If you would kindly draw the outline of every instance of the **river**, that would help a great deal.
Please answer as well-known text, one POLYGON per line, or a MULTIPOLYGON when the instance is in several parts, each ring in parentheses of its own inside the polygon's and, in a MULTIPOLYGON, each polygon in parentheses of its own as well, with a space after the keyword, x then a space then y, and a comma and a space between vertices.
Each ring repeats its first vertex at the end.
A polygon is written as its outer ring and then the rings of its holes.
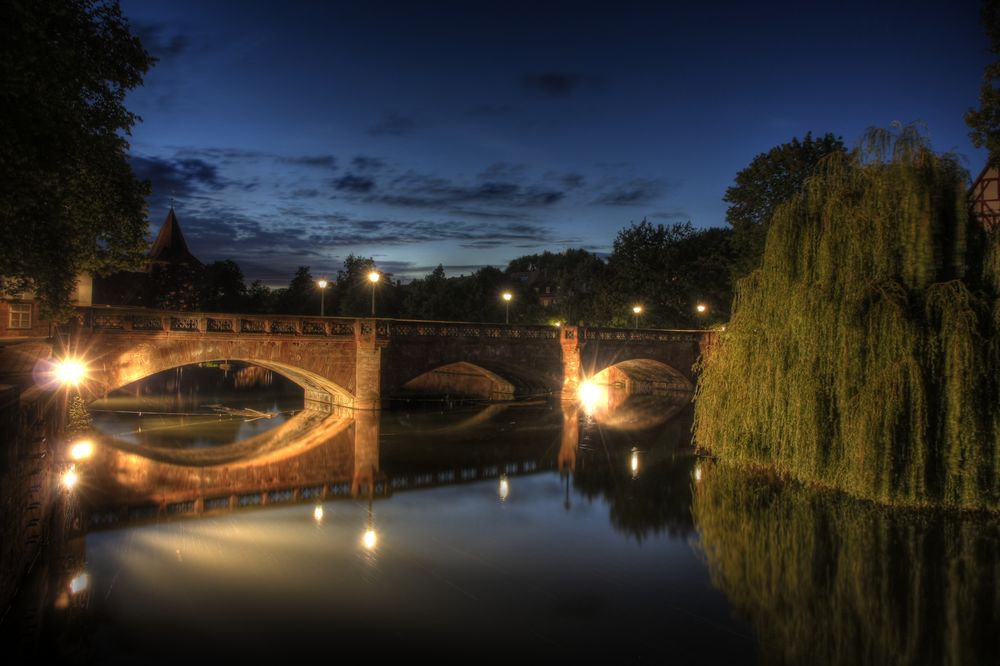
POLYGON ((383 412, 313 416, 303 410, 301 390, 265 370, 235 366, 175 370, 91 405, 101 440, 94 460, 81 467, 81 501, 91 507, 80 530, 45 589, 34 659, 110 664, 215 662, 282 663, 306 659, 381 658, 506 661, 546 658, 613 658, 617 662, 844 664, 996 664, 1000 655, 1000 532, 995 516, 895 511, 737 471, 695 455, 690 442, 691 395, 613 395, 585 408, 542 399, 486 405, 411 402, 383 412))

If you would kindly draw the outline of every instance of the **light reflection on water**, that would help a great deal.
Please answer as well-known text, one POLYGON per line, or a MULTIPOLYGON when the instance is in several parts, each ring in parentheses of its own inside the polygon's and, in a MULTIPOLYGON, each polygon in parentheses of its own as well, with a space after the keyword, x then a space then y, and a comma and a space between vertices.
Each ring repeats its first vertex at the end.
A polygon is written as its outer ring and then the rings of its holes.
POLYGON ((78 649, 98 663, 170 663, 212 660, 285 663, 304 658, 387 657, 509 660, 535 657, 747 663, 838 664, 879 663, 996 663, 1000 540, 996 519, 897 513, 739 473, 694 457, 690 444, 690 402, 633 395, 592 412, 558 402, 435 411, 357 413, 326 440, 257 466, 194 469, 167 474, 175 466, 147 463, 157 482, 176 484, 174 500, 298 489, 284 505, 239 509, 239 501, 193 519, 171 520, 163 498, 150 523, 91 533, 79 547, 86 552, 88 586, 78 649))

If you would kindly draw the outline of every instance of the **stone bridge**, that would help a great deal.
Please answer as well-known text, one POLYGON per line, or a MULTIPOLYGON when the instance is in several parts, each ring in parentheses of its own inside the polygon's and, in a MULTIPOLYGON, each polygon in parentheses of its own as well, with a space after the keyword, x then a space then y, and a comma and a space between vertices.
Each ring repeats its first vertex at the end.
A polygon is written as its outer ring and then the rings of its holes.
POLYGON ((671 389, 692 387, 696 379, 693 364, 710 347, 715 335, 706 331, 641 330, 562 326, 534 326, 364 318, 348 318, 196 313, 94 307, 79 309, 77 319, 60 334, 63 355, 80 356, 88 366, 88 391, 96 397, 161 371, 190 364, 214 361, 244 361, 276 371, 303 387, 307 407, 329 413, 339 406, 363 410, 380 409, 387 398, 432 393, 502 400, 520 396, 545 394, 575 400, 580 382, 604 372, 605 381, 671 389))

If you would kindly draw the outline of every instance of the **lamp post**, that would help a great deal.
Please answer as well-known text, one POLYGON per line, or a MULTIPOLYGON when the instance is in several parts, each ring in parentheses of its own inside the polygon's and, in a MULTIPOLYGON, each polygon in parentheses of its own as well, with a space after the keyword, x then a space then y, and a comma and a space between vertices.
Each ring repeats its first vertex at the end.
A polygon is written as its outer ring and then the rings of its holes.
POLYGON ((632 308, 635 318, 635 328, 638 329, 639 323, 639 319, 643 309, 641 305, 636 305, 632 308))
POLYGON ((509 309, 510 303, 512 299, 512 292, 502 292, 502 298, 505 303, 505 324, 509 324, 509 309))
POLYGON ((317 281, 317 285, 321 292, 321 318, 325 313, 325 290, 329 283, 326 279, 321 279, 317 281))
POLYGON ((371 283, 372 289, 371 312, 372 317, 376 316, 375 315, 375 286, 379 281, 381 276, 377 271, 373 270, 368 274, 368 278, 371 283))
POLYGON ((703 303, 698 303, 695 308, 697 313, 700 315, 704 315, 708 310, 708 306, 703 303))

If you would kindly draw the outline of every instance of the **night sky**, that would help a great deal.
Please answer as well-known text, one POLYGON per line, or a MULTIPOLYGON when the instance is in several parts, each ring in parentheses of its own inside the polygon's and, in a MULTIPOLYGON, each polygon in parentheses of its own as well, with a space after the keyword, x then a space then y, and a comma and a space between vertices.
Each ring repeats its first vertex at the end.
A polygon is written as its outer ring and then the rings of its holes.
POLYGON ((204 261, 234 258, 249 278, 285 285, 298 265, 311 265, 313 275, 335 275, 348 253, 374 257, 380 267, 403 279, 422 276, 441 262, 452 276, 489 264, 502 267, 515 256, 576 246, 607 254, 618 230, 644 218, 656 223, 690 222, 696 227, 725 226, 724 191, 755 155, 803 134, 833 132, 851 145, 868 126, 920 122, 936 150, 956 152, 974 177, 982 167, 986 152, 972 148, 962 114, 977 102, 982 73, 991 56, 976 1, 893 2, 679 3, 344 2, 239 2, 122 0, 122 6, 136 33, 159 62, 126 103, 143 118, 132 136, 132 159, 138 176, 152 180, 151 235, 159 229, 172 199, 192 251, 204 261))

